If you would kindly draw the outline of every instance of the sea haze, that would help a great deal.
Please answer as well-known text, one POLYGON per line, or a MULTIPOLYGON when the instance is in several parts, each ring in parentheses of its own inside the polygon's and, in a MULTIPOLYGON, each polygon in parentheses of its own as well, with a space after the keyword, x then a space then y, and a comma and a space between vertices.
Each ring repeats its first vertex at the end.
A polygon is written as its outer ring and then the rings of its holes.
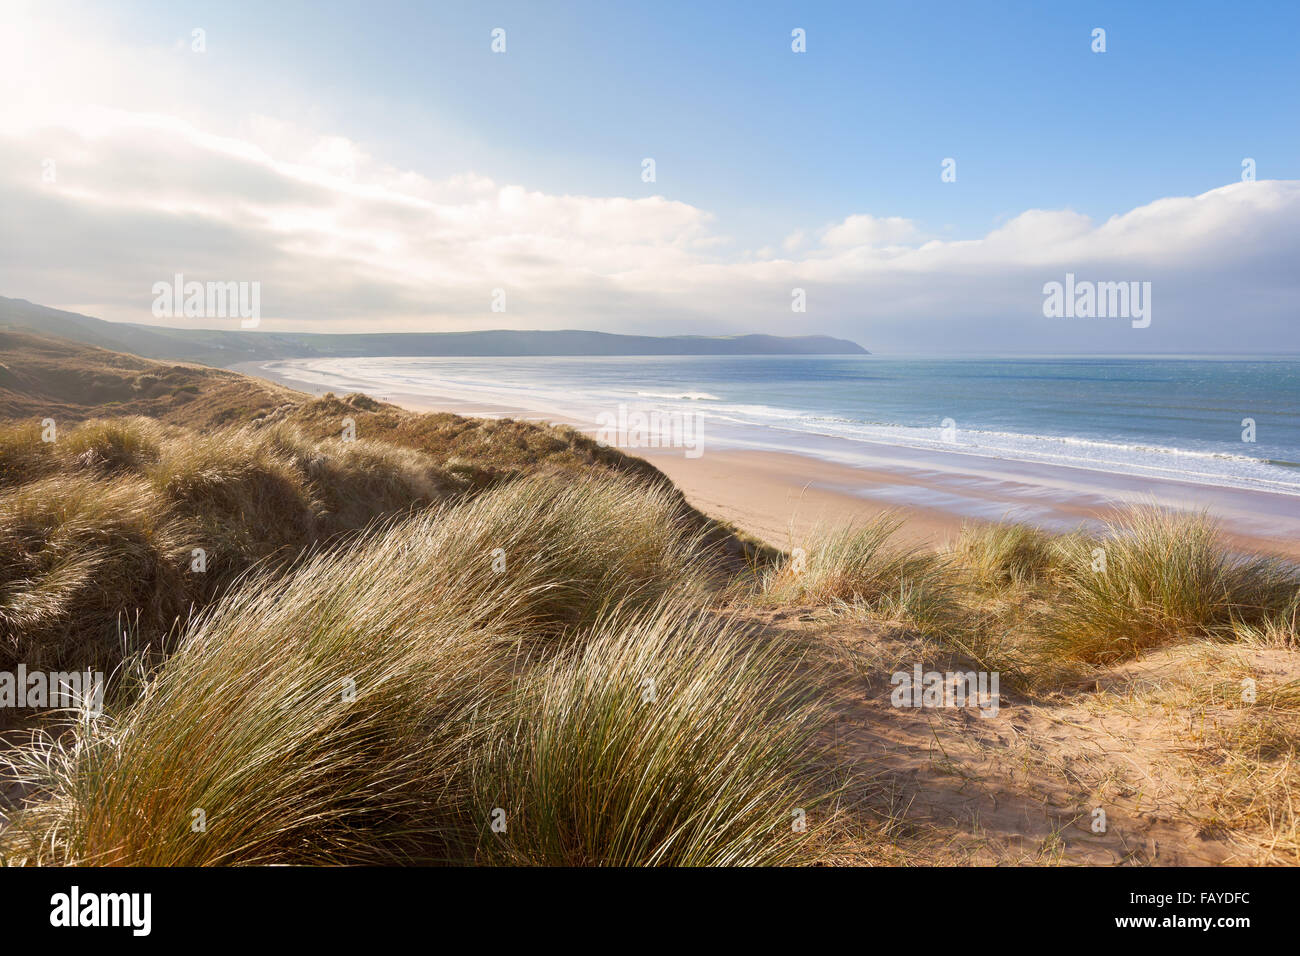
POLYGON ((770 448, 869 464, 880 444, 1088 468, 1108 472, 1300 494, 1300 358, 1104 357, 711 356, 697 357, 304 359, 273 363, 278 372, 302 382, 382 396, 425 396, 521 408, 590 422, 623 403, 644 411, 691 411, 703 414, 707 440, 718 447, 770 448), (1254 420, 1255 442, 1243 442, 1244 419, 1254 420))

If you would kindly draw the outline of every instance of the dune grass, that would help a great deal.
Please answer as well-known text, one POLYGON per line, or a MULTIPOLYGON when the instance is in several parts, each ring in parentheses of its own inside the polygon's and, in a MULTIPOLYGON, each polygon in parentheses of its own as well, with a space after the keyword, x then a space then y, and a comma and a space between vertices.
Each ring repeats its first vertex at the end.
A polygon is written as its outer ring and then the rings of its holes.
POLYGON ((583 516, 547 505, 540 485, 528 485, 536 500, 521 498, 482 533, 496 539, 491 548, 563 534, 586 537, 590 555, 621 549, 672 563, 673 548, 655 550, 661 537, 653 522, 684 531, 687 525, 704 536, 684 549, 739 545, 722 529, 688 508, 679 492, 650 466, 623 466, 628 458, 568 432, 508 421, 486 431, 457 416, 429 416, 430 422, 355 395, 347 401, 326 398, 252 425, 233 425, 200 433, 142 418, 95 420, 59 429, 57 441, 44 442, 38 423, 0 427, 0 666, 16 663, 113 667, 123 654, 147 645, 162 649, 193 608, 203 608, 255 566, 283 567, 308 549, 327 546, 380 521, 457 501, 530 475, 528 456, 557 463, 533 472, 567 474, 593 511, 583 516), (650 524, 623 524, 617 491, 601 495, 584 484, 586 477, 621 473, 625 484, 654 488, 657 507, 650 524), (398 439, 311 437, 343 414, 370 415, 363 429, 398 439), (450 438, 457 455, 415 447, 426 433, 450 438), (577 455, 597 453, 612 466, 577 466, 577 455), (537 525, 537 514, 557 522, 566 513, 567 526, 537 525))
MULTIPOLYGON (((484 427, 454 416, 409 417, 364 397, 329 398, 202 434, 144 419, 92 420, 45 443, 34 425, 0 428, 0 666, 117 670, 107 713, 94 719, 46 720, 7 759, 30 798, 0 829, 0 852, 8 862, 141 865, 436 863, 540 865, 753 865, 821 862, 832 849, 834 759, 824 750, 828 703, 823 659, 797 637, 753 624, 753 610, 807 608, 890 637, 892 653, 967 661, 1001 673, 1004 689, 1051 695, 1162 645, 1188 641, 1293 651, 1300 617, 1300 570, 1282 561, 1236 554, 1207 518, 1141 507, 1120 512, 1101 532, 1054 535, 1028 525, 970 524, 940 551, 903 542, 898 514, 814 531, 796 550, 737 575, 737 538, 699 516, 653 468, 633 466, 575 433, 507 421, 484 427), (340 414, 360 416, 362 438, 344 442, 334 428, 340 414), (812 833, 791 826, 801 809, 812 833)), ((1220 732, 1213 747, 1223 820, 1252 827, 1292 797, 1296 695, 1290 685, 1220 732)), ((1295 844, 1295 814, 1272 830, 1295 844)))
POLYGON ((559 482, 538 477, 378 530, 341 551, 309 557, 288 575, 252 578, 187 627, 171 657, 126 705, 59 735, 40 735, 10 759, 16 775, 41 796, 10 820, 0 842, 11 860, 46 863, 157 865, 496 861, 619 864, 791 862, 802 852, 789 816, 818 797, 798 776, 816 715, 794 659, 681 602, 713 572, 709 554, 695 549, 671 495, 615 479, 559 482), (490 828, 496 807, 507 810, 505 834, 490 828), (642 700, 644 676, 656 680, 654 701, 642 700), (507 554, 503 570, 493 569, 494 547, 507 554))
POLYGON ((140 417, 124 417, 112 419, 94 419, 75 425, 56 426, 50 433, 38 422, 23 422, 0 425, 0 489, 17 486, 61 473, 105 476, 127 472, 140 473, 150 463, 156 461, 164 442, 181 434, 181 430, 167 427, 151 419, 140 417))
POLYGON ((141 472, 158 459, 163 445, 167 438, 167 429, 150 419, 135 417, 119 419, 94 420, 81 424, 64 437, 61 442, 50 443, 48 447, 57 448, 58 457, 80 470, 111 474, 123 472, 141 472))
POLYGON ((121 658, 122 630, 142 626, 156 636, 187 609, 190 590, 184 574, 196 536, 194 525, 174 513, 141 478, 123 477, 106 480, 58 475, 27 484, 0 496, 0 663, 8 667, 21 660, 33 669, 56 668, 73 661, 79 667, 98 667, 121 658))
POLYGON ((140 418, 88 422, 62 431, 55 442, 42 442, 39 428, 18 425, 0 431, 0 456, 10 480, 0 490, 0 665, 24 661, 30 666, 116 666, 125 634, 136 644, 160 646, 194 606, 205 606, 224 588, 261 561, 286 561, 336 535, 357 531, 376 519, 450 500, 463 486, 414 450, 368 442, 312 441, 290 426, 221 428, 201 435, 140 418))
POLYGON ((810 533, 804 546, 793 549, 787 559, 760 574, 758 596, 762 603, 852 606, 886 618, 904 619, 921 628, 939 628, 947 619, 955 594, 944 558, 919 547, 899 543, 896 536, 903 523, 900 516, 887 512, 868 521, 832 527, 819 526, 810 533))
POLYGON ((1300 568, 1280 559, 1235 554, 1225 542, 1218 526, 1204 515, 1172 512, 1151 506, 1135 506, 1118 511, 1099 533, 1052 534, 1021 524, 966 524, 954 543, 936 552, 897 542, 901 519, 889 512, 864 522, 814 530, 802 546, 759 576, 753 599, 760 605, 808 605, 902 626, 958 651, 988 669, 1002 672, 1019 688, 1052 688, 1077 679, 1090 666, 1116 664, 1169 641, 1200 638, 1285 642, 1294 631, 1300 600, 1300 568))
POLYGON ((1143 650, 1182 637, 1232 638, 1236 628, 1259 626, 1295 602, 1300 585, 1300 570, 1280 559, 1235 554, 1224 541, 1216 523, 1201 514, 1184 514, 1151 507, 1131 507, 1117 514, 1098 538, 1077 536, 1061 539, 1060 580, 1053 594, 1050 611, 1043 617, 1042 640, 1059 656, 1096 663, 1111 663, 1133 657, 1143 650))
POLYGON ((954 563, 975 586, 992 590, 1040 583, 1050 575, 1058 563, 1057 539, 1040 528, 1020 523, 968 523, 963 523, 957 538, 948 551, 954 563))
POLYGON ((463 601, 449 607, 435 598, 442 589, 472 589, 475 581, 443 573, 434 553, 407 554, 397 575, 392 562, 405 539, 397 538, 347 559, 317 557, 288 578, 250 580, 188 630, 178 648, 134 703, 74 727, 72 741, 47 736, 19 753, 17 775, 50 796, 16 817, 6 832, 7 854, 30 862, 102 865, 185 865, 426 861, 447 856, 465 828, 455 813, 465 801, 455 787, 481 708, 486 711, 493 685, 505 687, 504 658, 490 636, 468 623, 463 601))
POLYGON ((1292 650, 1300 649, 1300 588, 1289 599, 1274 611, 1255 617, 1252 621, 1236 620, 1233 626, 1233 638, 1240 643, 1261 647, 1269 647, 1292 650))
POLYGON ((522 684, 514 718, 504 726, 501 739, 477 773, 482 805, 501 808, 505 829, 483 833, 482 861, 522 865, 774 865, 810 859, 810 835, 823 801, 812 778, 820 763, 813 737, 825 720, 816 685, 784 648, 746 629, 678 604, 629 620, 599 626, 529 674, 522 684))
POLYGON ((1270 860, 1282 860, 1292 865, 1300 864, 1300 680, 1277 686, 1264 686, 1253 704, 1241 708, 1239 720, 1216 727, 1197 753, 1201 789, 1211 810, 1205 823, 1237 832, 1236 840, 1249 847, 1252 843, 1270 860))

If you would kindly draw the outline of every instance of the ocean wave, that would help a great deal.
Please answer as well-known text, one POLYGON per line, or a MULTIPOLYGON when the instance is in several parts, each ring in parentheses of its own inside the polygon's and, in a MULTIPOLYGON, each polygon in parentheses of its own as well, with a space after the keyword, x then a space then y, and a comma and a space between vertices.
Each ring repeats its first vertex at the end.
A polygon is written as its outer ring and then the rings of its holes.
MULTIPOLYGON (((1099 435, 1041 434, 975 427, 902 424, 759 401, 727 401, 703 389, 641 387, 585 376, 567 381, 543 375, 491 375, 484 368, 424 360, 359 360, 317 359, 282 363, 279 369, 324 384, 386 395, 388 390, 453 397, 506 406, 517 406, 589 421, 629 400, 673 410, 704 414, 714 442, 726 443, 728 430, 738 434, 744 446, 788 450, 793 446, 818 455, 816 438, 1023 462, 1075 467, 1114 473, 1182 480, 1228 487, 1253 487, 1300 495, 1299 462, 1275 454, 1257 457, 1190 439, 1182 446, 1099 435)), ((866 457, 847 445, 841 451, 866 457)))
POLYGON ((947 432, 940 426, 914 426, 804 413, 768 406, 733 406, 720 409, 712 416, 721 423, 853 441, 1008 460, 1086 468, 1133 475, 1144 475, 1235 487, 1254 487, 1300 495, 1300 484, 1293 473, 1300 463, 1225 452, 1084 437, 1010 432, 988 429, 960 428, 947 432))
POLYGON ((642 397, 675 400, 704 401, 718 401, 722 400, 719 396, 704 392, 689 391, 685 392, 661 392, 639 391, 635 395, 642 397))

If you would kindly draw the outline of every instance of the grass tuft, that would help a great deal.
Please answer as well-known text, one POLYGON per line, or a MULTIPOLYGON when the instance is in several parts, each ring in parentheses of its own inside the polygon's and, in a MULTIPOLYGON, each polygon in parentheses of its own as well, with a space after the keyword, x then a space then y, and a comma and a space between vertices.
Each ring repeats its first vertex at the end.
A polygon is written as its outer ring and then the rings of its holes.
POLYGON ((1057 553, 1053 536, 1036 527, 1015 523, 964 523, 949 552, 956 566, 963 571, 975 586, 992 590, 1035 584, 1044 581, 1056 567, 1057 553))
POLYGON ((885 513, 865 523, 852 523, 833 528, 818 527, 811 532, 806 548, 796 549, 783 561, 761 575, 760 601, 764 603, 849 606, 885 620, 905 623, 925 631, 939 631, 952 624, 957 594, 949 565, 943 557, 916 547, 899 544, 895 539, 903 520, 894 513, 885 513))
POLYGON ((1231 639, 1235 628, 1261 626, 1294 602, 1300 586, 1300 570, 1279 558, 1237 555, 1224 544, 1217 525, 1203 514, 1187 515, 1150 507, 1132 507, 1118 514, 1098 539, 1075 536, 1061 540, 1060 584, 1052 598, 1051 610, 1043 619, 1043 638, 1060 657, 1104 664, 1131 658, 1147 649, 1178 638, 1207 637, 1231 639))
POLYGON ((809 773, 819 765, 812 738, 825 719, 814 685, 797 671, 788 651, 735 625, 680 605, 669 605, 638 617, 597 624, 592 632, 528 675, 513 706, 517 716, 504 726, 478 772, 479 806, 504 809, 507 829, 499 834, 485 825, 481 844, 483 861, 519 865, 775 865, 815 859, 808 831, 794 827, 797 810, 811 830, 821 801, 809 773))
POLYGON ((288 576, 259 573, 189 625, 172 654, 125 706, 59 734, 42 733, 10 759, 13 775, 35 795, 9 822, 0 843, 8 858, 35 863, 156 865, 459 862, 502 858, 638 865, 678 862, 786 862, 798 859, 800 842, 786 832, 795 797, 814 800, 793 778, 816 714, 783 653, 680 603, 710 573, 709 554, 695 551, 676 498, 620 480, 559 481, 536 478, 369 533, 345 550, 306 557, 288 576), (659 707, 645 708, 626 677, 654 676, 659 707), (506 841, 486 827, 497 804, 515 821, 506 841), (489 545, 504 549, 507 563, 496 571, 489 545))

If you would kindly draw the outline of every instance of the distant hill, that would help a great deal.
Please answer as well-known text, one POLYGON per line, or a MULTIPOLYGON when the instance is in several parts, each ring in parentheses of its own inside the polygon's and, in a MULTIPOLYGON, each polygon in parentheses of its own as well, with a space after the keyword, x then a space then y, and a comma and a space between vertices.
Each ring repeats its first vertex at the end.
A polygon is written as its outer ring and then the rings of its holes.
POLYGON ((62 423, 100 416, 141 415, 197 427, 209 427, 231 421, 248 421, 287 404, 301 403, 307 396, 267 381, 227 370, 191 364, 163 363, 70 340, 0 329, 0 420, 51 417, 62 423))
POLYGON ((549 331, 497 330, 476 332, 336 334, 164 328, 112 322, 34 304, 26 300, 0 297, 0 327, 56 336, 144 357, 228 367, 241 362, 312 357, 412 356, 574 356, 870 354, 852 341, 819 335, 786 337, 757 334, 729 336, 640 336, 576 330, 549 331))

